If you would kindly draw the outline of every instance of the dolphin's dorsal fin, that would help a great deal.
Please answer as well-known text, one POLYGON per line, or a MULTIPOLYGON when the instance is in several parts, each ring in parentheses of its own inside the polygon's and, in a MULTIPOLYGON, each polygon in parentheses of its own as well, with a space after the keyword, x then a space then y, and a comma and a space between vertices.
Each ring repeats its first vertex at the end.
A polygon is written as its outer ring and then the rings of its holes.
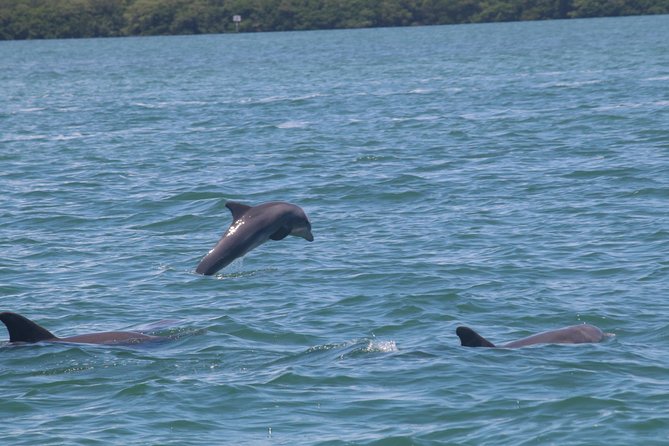
POLYGON ((0 315, 0 320, 6 325, 10 338, 10 342, 27 342, 32 343, 47 340, 58 339, 52 333, 30 320, 18 314, 10 312, 2 312, 0 315))
POLYGON ((240 203, 228 201, 225 206, 232 212, 233 222, 237 221, 240 218, 251 208, 251 206, 245 205, 240 203))
POLYGON ((494 347, 496 346, 481 336, 472 329, 468 327, 461 326, 456 329, 456 333, 460 339, 462 346, 473 347, 494 347))
POLYGON ((277 241, 281 240, 288 236, 290 234, 291 230, 290 228, 283 226, 276 231, 276 232, 271 235, 270 234, 270 239, 277 241))

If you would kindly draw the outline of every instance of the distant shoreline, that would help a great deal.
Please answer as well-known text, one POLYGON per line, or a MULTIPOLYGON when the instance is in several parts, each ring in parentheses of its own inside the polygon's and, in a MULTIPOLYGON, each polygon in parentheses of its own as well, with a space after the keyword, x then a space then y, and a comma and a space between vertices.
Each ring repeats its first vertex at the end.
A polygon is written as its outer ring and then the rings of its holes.
POLYGON ((12 40, 170 35, 213 34, 233 32, 259 32, 366 28, 525 21, 560 19, 669 14, 669 2, 665 0, 628 1, 570 0, 491 0, 484 2, 469 0, 388 0, 381 2, 374 0, 99 0, 0 0, 0 40, 12 40))

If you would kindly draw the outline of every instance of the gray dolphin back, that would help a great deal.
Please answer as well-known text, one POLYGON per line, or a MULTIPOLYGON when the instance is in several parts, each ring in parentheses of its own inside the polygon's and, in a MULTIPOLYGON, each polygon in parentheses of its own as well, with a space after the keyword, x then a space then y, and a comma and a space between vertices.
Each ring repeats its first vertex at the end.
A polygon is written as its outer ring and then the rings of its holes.
POLYGON ((110 332, 105 332, 86 334, 62 338, 57 337, 46 329, 25 317, 16 313, 8 312, 1 312, 0 319, 6 326, 10 336, 10 342, 15 342, 34 343, 42 341, 49 342, 62 342, 82 344, 109 344, 126 345, 141 343, 149 341, 159 341, 169 339, 165 337, 148 335, 136 332, 124 332, 120 331, 110 332))
POLYGON ((508 348, 515 348, 539 344, 570 344, 593 343, 599 342, 604 338, 604 334, 598 327, 588 324, 580 324, 540 333, 505 344, 503 347, 508 348))
MULTIPOLYGON (((540 344, 567 344, 596 343, 602 341, 606 336, 598 327, 588 324, 580 324, 540 333, 523 338, 500 346, 502 348, 516 348, 540 344)), ((473 347, 496 347, 495 345, 484 338, 470 328, 461 326, 456 329, 456 333, 460 339, 462 346, 473 347)))

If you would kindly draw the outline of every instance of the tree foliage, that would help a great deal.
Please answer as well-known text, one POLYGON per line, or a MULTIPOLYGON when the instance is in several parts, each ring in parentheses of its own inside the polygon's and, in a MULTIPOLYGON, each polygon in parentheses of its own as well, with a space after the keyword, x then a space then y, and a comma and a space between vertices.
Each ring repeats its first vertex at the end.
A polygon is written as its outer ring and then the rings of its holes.
POLYGON ((179 34, 221 33, 234 31, 233 15, 243 16, 238 30, 247 32, 399 26, 551 19, 669 13, 669 0, 390 0, 0 0, 0 40, 179 34))

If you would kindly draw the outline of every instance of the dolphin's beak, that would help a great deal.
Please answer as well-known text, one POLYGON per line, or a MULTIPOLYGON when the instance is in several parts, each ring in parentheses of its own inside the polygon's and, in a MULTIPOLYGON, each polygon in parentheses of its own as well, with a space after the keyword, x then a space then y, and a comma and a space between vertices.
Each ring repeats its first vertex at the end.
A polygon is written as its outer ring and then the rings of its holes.
POLYGON ((309 231, 310 232, 306 233, 304 237, 307 241, 312 242, 314 239, 313 234, 309 231))

